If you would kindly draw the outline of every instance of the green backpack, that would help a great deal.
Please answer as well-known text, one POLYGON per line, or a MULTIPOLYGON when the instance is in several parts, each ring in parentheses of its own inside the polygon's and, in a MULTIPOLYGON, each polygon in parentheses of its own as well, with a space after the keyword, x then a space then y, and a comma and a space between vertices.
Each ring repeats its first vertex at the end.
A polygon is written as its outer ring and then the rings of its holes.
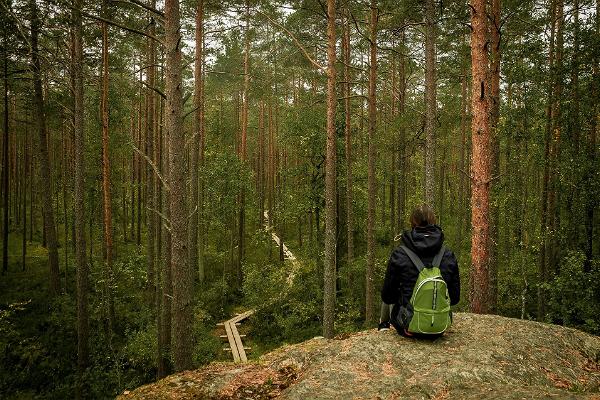
POLYGON ((450 300, 447 285, 442 276, 440 270, 440 264, 446 248, 443 246, 433 259, 431 267, 426 267, 418 256, 412 251, 405 246, 401 246, 412 262, 419 271, 419 275, 413 290, 409 305, 407 310, 400 310, 403 315, 403 323, 409 333, 430 334, 440 334, 447 330, 452 323, 450 300))

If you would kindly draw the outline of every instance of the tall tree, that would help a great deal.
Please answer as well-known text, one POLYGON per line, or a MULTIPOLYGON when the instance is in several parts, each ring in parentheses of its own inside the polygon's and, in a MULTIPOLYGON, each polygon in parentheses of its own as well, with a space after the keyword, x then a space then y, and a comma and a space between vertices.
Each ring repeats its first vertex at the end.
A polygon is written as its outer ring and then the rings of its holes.
POLYGON ((351 119, 350 96, 351 91, 350 76, 351 51, 350 46, 350 11, 347 5, 342 46, 343 44, 344 66, 344 103, 345 117, 344 124, 346 163, 346 202, 347 224, 347 259, 350 264, 354 258, 354 210, 353 203, 354 199, 353 192, 353 162, 351 126, 351 119))
POLYGON ((176 371, 191 369, 193 365, 192 358, 193 342, 193 300, 194 272, 189 263, 188 240, 188 207, 186 191, 186 186, 188 175, 186 168, 185 135, 183 128, 182 105, 182 62, 180 22, 180 5, 178 0, 165 0, 165 31, 166 73, 165 86, 167 104, 166 113, 166 126, 169 136, 169 193, 172 265, 173 279, 173 322, 172 331, 174 367, 176 371))
POLYGON ((76 270, 77 316, 77 367, 78 375, 77 398, 87 397, 83 392, 84 374, 89 362, 89 324, 88 301, 88 266, 86 256, 85 229, 85 175, 84 152, 85 145, 84 136, 84 89, 83 66, 83 32, 81 11, 84 0, 73 0, 72 6, 71 53, 71 69, 73 90, 74 156, 74 219, 76 270))
MULTIPOLYGON (((147 184, 147 199, 146 201, 148 213, 147 254, 147 267, 148 285, 147 289, 154 303, 159 279, 157 271, 156 249, 158 217, 156 211, 158 201, 157 196, 157 182, 154 169, 149 161, 146 168, 147 184)), ((157 163, 155 156, 155 117, 156 113, 155 96, 154 90, 156 85, 156 45, 154 40, 147 39, 147 84, 148 88, 146 92, 147 104, 146 147, 147 157, 156 167, 157 163)), ((149 18, 148 31, 153 37, 156 33, 156 25, 154 17, 150 13, 149 18)), ((156 0, 150 0, 149 4, 152 9, 156 9, 156 0)))
POLYGON ((336 56, 336 34, 335 30, 336 10, 336 0, 327 0, 327 67, 326 71, 327 77, 327 109, 326 130, 327 134, 326 145, 325 190, 325 254, 324 277, 324 302, 323 325, 323 337, 332 338, 334 334, 335 304, 336 290, 336 182, 336 135, 335 126, 336 104, 336 72, 335 68, 336 56))
POLYGON ((203 282, 204 278, 204 271, 202 262, 199 258, 198 251, 198 240, 200 216, 202 207, 199 189, 199 176, 198 171, 201 166, 199 161, 201 149, 201 144, 204 138, 203 119, 203 65, 204 59, 203 54, 204 0, 197 0, 195 22, 196 27, 195 34, 194 86, 195 130, 192 142, 191 153, 191 170, 190 174, 191 206, 196 209, 191 212, 189 231, 189 242, 190 262, 191 268, 198 271, 199 282, 203 282))
POLYGON ((47 130, 43 89, 42 88, 42 74, 38 46, 39 35, 41 24, 38 14, 36 0, 30 0, 31 12, 31 65, 33 77, 34 94, 33 102, 36 115, 36 126, 38 133, 38 150, 40 174, 39 189, 42 200, 42 205, 44 226, 49 256, 50 284, 50 294, 55 295, 59 294, 60 288, 60 284, 57 235, 52 196, 52 192, 50 162, 48 151, 48 134, 47 130))
POLYGON ((9 143, 10 139, 9 128, 9 99, 8 76, 8 36, 7 29, 4 28, 3 58, 4 70, 3 78, 4 88, 4 112, 3 125, 4 129, 3 142, 3 164, 2 175, 3 219, 2 233, 3 239, 2 274, 4 275, 8 270, 8 250, 9 228, 9 143))
MULTIPOLYGON (((243 89, 242 93, 241 138, 240 159, 244 168, 247 161, 247 139, 248 125, 249 89, 250 77, 249 73, 250 31, 249 18, 250 20, 250 7, 249 0, 245 0, 245 22, 244 45, 243 67, 244 71, 243 89)), ((240 201, 238 227, 238 251, 236 277, 237 288, 241 288, 242 282, 242 264, 244 256, 245 240, 245 220, 246 194, 245 185, 242 184, 240 194, 240 201)))
POLYGON ((472 28, 471 39, 472 83, 472 160, 471 177, 472 181, 471 204, 471 217, 472 233, 471 246, 470 307, 472 312, 479 313, 486 313, 488 309, 489 273, 489 215, 490 211, 489 196, 490 170, 490 126, 489 113, 490 83, 488 78, 489 60, 487 48, 487 27, 486 4, 485 0, 473 0, 471 4, 471 24, 472 28))
MULTIPOLYGON (((109 138, 109 116, 108 103, 109 81, 109 60, 108 37, 108 24, 104 21, 101 22, 102 40, 102 68, 101 109, 102 131, 102 200, 103 207, 104 259, 105 263, 104 274, 104 290, 106 313, 106 319, 109 335, 112 335, 114 320, 114 305, 112 293, 113 259, 112 205, 111 188, 111 182, 109 138)), ((106 0, 102 3, 105 16, 106 18, 106 0)))
POLYGON ((367 257, 366 280, 366 323, 369 325, 375 321, 374 302, 374 287, 375 251, 374 228, 375 221, 376 191, 375 161, 376 155, 375 140, 377 124, 377 99, 376 95, 377 63, 377 21, 378 17, 377 0, 371 0, 370 9, 370 54, 369 83, 368 96, 369 102, 368 106, 369 110, 369 131, 368 136, 369 140, 368 149, 368 210, 367 233, 367 257))
POLYGON ((435 52, 436 32, 435 9, 434 0, 425 0, 425 105, 426 109, 425 116, 425 152, 424 156, 425 162, 425 202, 434 208, 435 176, 436 114, 436 57, 435 52))
MULTIPOLYGON (((500 0, 492 0, 490 32, 491 46, 490 59, 490 75, 491 79, 490 86, 491 94, 490 98, 491 102, 490 107, 490 125, 492 145, 491 160, 492 176, 498 176, 500 169, 500 162, 499 158, 500 151, 498 127, 500 112, 500 94, 501 36, 501 22, 500 18, 501 6, 500 0)), ((498 240, 499 210, 498 199, 494 198, 491 205, 490 248, 489 281, 490 286, 489 311, 496 312, 497 295, 498 291, 497 283, 498 267, 498 249, 497 251, 498 240)), ((492 193, 497 195, 497 190, 492 193)))

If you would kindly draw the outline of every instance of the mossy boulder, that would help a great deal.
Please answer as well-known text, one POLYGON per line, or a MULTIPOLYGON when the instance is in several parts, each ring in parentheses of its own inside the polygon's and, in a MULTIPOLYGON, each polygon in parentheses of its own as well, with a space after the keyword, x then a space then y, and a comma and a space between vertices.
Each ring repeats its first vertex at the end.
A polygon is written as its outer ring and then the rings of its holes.
POLYGON ((216 363, 202 369, 180 373, 121 395, 120 399, 262 399, 274 398, 303 400, 308 399, 557 399, 600 399, 600 338, 569 328, 490 315, 456 313, 453 327, 442 337, 432 341, 400 337, 392 330, 385 332, 370 330, 331 339, 315 338, 302 343, 282 347, 249 364, 216 363))

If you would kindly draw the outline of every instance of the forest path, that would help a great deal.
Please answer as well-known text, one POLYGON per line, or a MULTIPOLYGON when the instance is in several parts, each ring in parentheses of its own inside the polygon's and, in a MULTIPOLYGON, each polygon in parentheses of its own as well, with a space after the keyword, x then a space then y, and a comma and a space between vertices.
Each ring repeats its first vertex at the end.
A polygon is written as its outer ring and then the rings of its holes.
MULTIPOLYGON (((247 362, 246 350, 250 349, 243 346, 242 338, 246 335, 240 335, 238 331, 237 326, 241 321, 247 318, 256 311, 251 309, 219 324, 219 326, 223 325, 227 334, 220 337, 227 338, 230 348, 224 348, 225 351, 231 351, 235 363, 243 363, 247 362)), ((295 271, 300 264, 294 255, 281 240, 279 236, 275 233, 274 228, 270 222, 268 211, 264 211, 265 223, 265 230, 272 235, 270 236, 276 244, 283 247, 284 259, 291 261, 292 267, 286 281, 288 289, 291 285, 296 275, 295 271)))
MULTIPOLYGON (((299 267, 299 263, 297 259, 283 242, 282 248, 283 246, 284 259, 291 261, 292 267, 286 281, 289 287, 292 284, 295 277, 297 268, 299 267)), ((281 240, 275 231, 273 226, 271 224, 269 216, 268 211, 264 210, 265 224, 265 230, 270 233, 273 240, 278 246, 281 246, 281 240)))
POLYGON ((223 337, 226 337, 231 347, 223 349, 227 351, 231 351, 235 363, 243 362, 247 362, 247 357, 245 351, 249 349, 243 346, 242 338, 246 335, 240 335, 237 329, 238 323, 247 318, 254 313, 254 310, 249 310, 230 319, 221 324, 225 327, 226 335, 223 337))

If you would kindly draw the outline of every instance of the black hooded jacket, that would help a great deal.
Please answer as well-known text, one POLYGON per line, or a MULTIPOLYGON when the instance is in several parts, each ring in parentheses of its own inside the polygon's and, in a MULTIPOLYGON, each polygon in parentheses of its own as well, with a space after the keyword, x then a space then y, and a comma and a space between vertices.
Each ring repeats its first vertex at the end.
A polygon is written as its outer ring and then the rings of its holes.
MULTIPOLYGON (((419 273, 404 250, 399 247, 392 252, 389 260, 381 295, 382 301, 387 304, 397 304, 406 306, 409 302, 419 273)), ((441 228, 436 225, 429 225, 425 227, 417 227, 409 231, 404 231, 402 235, 402 241, 404 245, 418 255, 426 266, 431 266, 433 259, 443 245, 444 235, 441 228)), ((446 249, 443 256, 440 267, 441 274, 447 285, 452 306, 458 304, 460 296, 460 280, 457 260, 452 250, 446 249)))

